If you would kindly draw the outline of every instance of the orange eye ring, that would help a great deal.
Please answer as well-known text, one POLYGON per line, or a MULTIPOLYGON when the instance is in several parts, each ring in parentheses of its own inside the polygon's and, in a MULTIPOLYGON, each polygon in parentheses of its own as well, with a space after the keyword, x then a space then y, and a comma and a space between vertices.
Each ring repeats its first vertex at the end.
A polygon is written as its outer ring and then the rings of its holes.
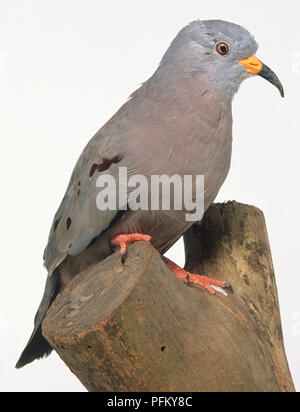
POLYGON ((229 54, 230 50, 230 46, 227 42, 223 41, 219 41, 215 46, 216 52, 222 56, 225 56, 229 54))

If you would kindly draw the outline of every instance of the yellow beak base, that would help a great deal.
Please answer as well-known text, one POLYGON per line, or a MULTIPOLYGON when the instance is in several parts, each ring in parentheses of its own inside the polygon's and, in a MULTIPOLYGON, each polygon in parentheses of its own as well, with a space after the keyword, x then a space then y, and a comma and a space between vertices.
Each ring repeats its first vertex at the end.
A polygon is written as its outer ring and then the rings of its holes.
POLYGON ((239 64, 247 68, 247 72, 255 75, 259 74, 262 71, 263 67, 263 63, 258 59, 254 56, 251 56, 247 58, 239 61, 239 64))

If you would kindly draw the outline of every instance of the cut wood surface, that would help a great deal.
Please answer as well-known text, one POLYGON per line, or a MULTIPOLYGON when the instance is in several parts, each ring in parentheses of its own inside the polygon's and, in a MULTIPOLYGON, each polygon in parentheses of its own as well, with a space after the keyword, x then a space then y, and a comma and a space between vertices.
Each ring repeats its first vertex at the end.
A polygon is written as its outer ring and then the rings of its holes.
POLYGON ((232 202, 210 206, 201 224, 195 224, 184 236, 186 255, 186 268, 192 272, 204 274, 231 282, 235 294, 213 296, 196 286, 187 286, 176 279, 149 244, 142 242, 129 245, 127 261, 122 266, 119 251, 76 276, 53 303, 43 323, 43 334, 69 368, 89 391, 148 391, 255 392, 293 392, 294 388, 284 350, 276 285, 268 239, 263 213, 254 207, 232 202))

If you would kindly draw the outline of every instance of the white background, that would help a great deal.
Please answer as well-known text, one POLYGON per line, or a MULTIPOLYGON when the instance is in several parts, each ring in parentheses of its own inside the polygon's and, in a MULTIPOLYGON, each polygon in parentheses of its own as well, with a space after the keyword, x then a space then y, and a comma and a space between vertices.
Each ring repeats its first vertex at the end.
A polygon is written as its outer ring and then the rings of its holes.
MULTIPOLYGON (((234 136, 233 159, 231 170, 217 200, 235 200, 260 207, 265 213, 276 272, 287 356, 297 389, 300 390, 300 266, 299 262, 300 202, 299 190, 300 127, 299 110, 300 88, 300 0, 203 1, 198 0, 0 0, 0 65, 1 211, 0 364, 0 391, 80 391, 85 390, 54 353, 46 360, 37 361, 21 370, 14 370, 14 366, 32 330, 33 318, 43 293, 46 273, 42 266, 42 256, 52 219, 61 200, 76 161, 87 141, 116 111, 133 91, 154 72, 164 52, 179 30, 191 20, 219 18, 241 24, 253 33, 260 46, 257 56, 276 72, 284 85, 287 97, 283 100, 276 89, 260 77, 244 82, 234 101, 234 136)), ((168 255, 183 264, 183 247, 180 241, 168 255)))

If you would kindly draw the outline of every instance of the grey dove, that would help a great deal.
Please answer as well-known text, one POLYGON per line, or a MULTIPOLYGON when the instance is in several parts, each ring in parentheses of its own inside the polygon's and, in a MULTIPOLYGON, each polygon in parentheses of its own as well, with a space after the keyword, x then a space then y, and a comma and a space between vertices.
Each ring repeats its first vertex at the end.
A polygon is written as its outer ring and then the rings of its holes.
MULTIPOLYGON (((258 46, 251 34, 239 25, 217 20, 192 22, 181 30, 171 44, 153 76, 143 84, 89 142, 83 151, 75 167, 63 200, 54 218, 44 256, 44 262, 48 273, 45 291, 34 322, 34 330, 16 366, 18 368, 51 353, 52 348, 42 335, 42 322, 50 306, 58 294, 74 276, 96 261, 100 261, 112 253, 114 247, 119 246, 125 256, 127 243, 140 239, 150 241, 162 256, 194 222, 185 220, 186 210, 161 210, 133 210, 120 206, 116 209, 100 210, 96 205, 98 192, 97 179, 103 174, 111 176, 118 182, 120 168, 127 168, 129 176, 140 175, 148 177, 155 175, 204 176, 204 211, 208 208, 214 200, 229 171, 232 151, 232 100, 243 80, 255 75, 265 78, 277 87, 283 97, 283 87, 275 74, 255 57, 258 46)), ((206 288, 209 292, 214 293, 212 286, 228 287, 228 284, 192 274, 190 280, 206 288)), ((174 263, 163 257, 164 261, 179 279, 184 280, 188 272, 179 269, 174 263)))

